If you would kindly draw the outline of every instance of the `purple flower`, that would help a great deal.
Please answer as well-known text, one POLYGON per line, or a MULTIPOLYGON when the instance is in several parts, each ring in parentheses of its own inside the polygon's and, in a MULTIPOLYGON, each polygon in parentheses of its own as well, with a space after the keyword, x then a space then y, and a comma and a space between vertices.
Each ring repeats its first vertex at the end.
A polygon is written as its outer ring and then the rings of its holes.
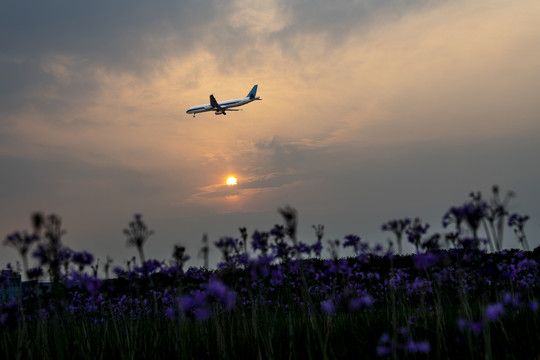
POLYGON ((89 293, 94 295, 97 294, 102 283, 100 279, 94 277, 87 274, 80 274, 76 273, 71 276, 70 282, 74 285, 82 285, 89 293))
POLYGON ((373 249, 373 251, 375 254, 379 254, 384 252, 384 247, 380 244, 376 244, 373 249))
POLYGON ((435 253, 427 252, 429 253, 421 254, 416 254, 413 259, 415 268, 419 268, 424 269, 429 268, 433 266, 437 263, 438 259, 438 257, 435 253))
POLYGON ((74 252, 71 257, 72 261, 82 267, 83 266, 90 265, 94 262, 94 258, 93 255, 86 251, 81 251, 83 252, 74 252))
POLYGON ((378 356, 383 357, 392 354, 392 348, 388 346, 382 345, 378 345, 376 351, 378 356))
POLYGON ((501 303, 494 303, 496 304, 492 304, 488 305, 485 311, 485 318, 490 321, 496 321, 504 312, 504 305, 501 303))
POLYGON ((297 250, 299 254, 305 254, 309 255, 311 251, 311 247, 308 245, 300 241, 299 241, 297 246, 296 247, 297 250))
MULTIPOLYGON (((72 256, 73 253, 72 250, 67 247, 62 247, 58 252, 58 257, 59 261, 64 262, 68 262, 72 256)), ((90 263, 85 265, 90 265, 93 261, 93 257, 91 254, 84 252, 92 257, 92 261, 90 263)))
POLYGON ((116 266, 113 268, 113 272, 116 276, 120 276, 125 274, 126 272, 125 270, 118 266, 116 266))
POLYGON ((321 302, 321 307, 324 312, 329 315, 333 315, 336 311, 336 309, 334 304, 331 300, 328 300, 321 302))
POLYGON ((480 335, 482 333, 483 329, 483 325, 481 321, 477 322, 475 322, 460 318, 460 319, 457 320, 457 324, 458 328, 461 332, 470 331, 474 334, 476 335, 480 335))
POLYGON ((282 285, 283 281, 283 275, 280 267, 276 267, 278 268, 272 270, 271 273, 271 282, 272 286, 281 285, 282 285))
POLYGON ((268 239, 269 235, 267 232, 263 232, 255 231, 252 236, 252 241, 251 243, 253 250, 259 250, 264 254, 267 252, 268 248, 268 239))
POLYGON ((211 316, 213 305, 220 305, 220 309, 229 310, 234 306, 236 299, 236 293, 233 291, 228 289, 222 282, 217 279, 211 279, 208 284, 204 285, 203 290, 199 290, 189 295, 182 298, 180 302, 180 308, 186 315, 194 317, 199 320, 205 320, 211 316))
POLYGON ((208 319, 211 315, 211 311, 210 309, 206 307, 201 307, 203 308, 198 308, 193 311, 193 313, 196 319, 200 321, 203 321, 208 319))
POLYGON ((165 317, 166 317, 171 320, 176 318, 176 313, 173 308, 169 307, 165 310, 165 317))
POLYGON ((514 296, 512 293, 508 292, 507 292, 502 295, 504 307, 505 306, 508 307, 519 308, 520 306, 520 300, 518 295, 514 296))
POLYGON ((538 312, 539 308, 539 304, 537 300, 535 299, 533 299, 529 305, 529 309, 534 312, 538 312))
POLYGON ((459 330, 462 332, 466 330, 469 322, 465 319, 459 318, 457 321, 457 325, 459 330))
POLYGON ((369 295, 364 295, 364 296, 357 298, 353 298, 349 300, 349 309, 352 311, 357 311, 363 308, 368 308, 372 306, 374 302, 372 297, 369 295))
POLYGON ((220 298, 227 292, 227 287, 220 281, 216 279, 211 279, 207 286, 207 291, 208 295, 213 296, 219 299, 220 298))
POLYGON ((429 353, 431 349, 429 344, 427 341, 415 342, 411 340, 410 339, 407 343, 406 348, 406 352, 413 353, 421 353, 425 354, 429 353))
POLYGON ((285 236, 285 230, 284 226, 276 224, 272 230, 271 228, 270 234, 277 240, 283 240, 285 236))
POLYGON ((160 269, 162 265, 162 263, 157 260, 146 260, 142 265, 142 266, 135 267, 135 272, 139 273, 142 275, 148 275, 160 269))
POLYGON ((43 265, 48 263, 48 257, 47 252, 44 246, 40 244, 37 248, 32 254, 34 258, 38 259, 40 263, 40 265, 43 265))
POLYGON ((379 340, 379 344, 377 347, 377 355, 382 356, 387 356, 391 354, 395 350, 393 344, 392 340, 388 334, 387 333, 383 333, 380 338, 379 340))
POLYGON ((320 242, 316 242, 311 246, 311 250, 315 253, 315 255, 319 257, 322 251, 322 243, 320 242))
POLYGON ((528 221, 529 217, 530 216, 524 215, 520 215, 516 213, 513 214, 508 217, 508 226, 523 230, 524 224, 528 221))
POLYGON ((350 234, 352 235, 349 235, 345 236, 345 242, 343 243, 343 247, 345 248, 349 247, 353 247, 354 251, 356 252, 359 246, 361 239, 359 236, 350 234))

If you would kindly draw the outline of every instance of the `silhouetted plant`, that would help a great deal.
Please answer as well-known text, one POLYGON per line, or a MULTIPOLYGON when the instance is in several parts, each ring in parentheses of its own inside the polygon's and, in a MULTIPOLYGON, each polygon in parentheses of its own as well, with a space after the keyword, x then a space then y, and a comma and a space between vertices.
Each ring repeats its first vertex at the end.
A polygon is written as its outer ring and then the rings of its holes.
POLYGON ((259 251, 263 257, 266 256, 267 253, 269 249, 269 245, 268 241, 269 237, 269 233, 267 232, 254 231, 252 235, 252 240, 251 245, 254 252, 259 251))
POLYGON ((409 218, 402 219, 396 220, 391 220, 381 226, 382 231, 387 231, 391 232, 396 236, 396 240, 398 245, 398 254, 402 254, 402 240, 403 234, 407 228, 411 223, 409 218))
POLYGON ((209 268, 209 253, 208 238, 207 234, 203 234, 202 241, 203 245, 200 251, 199 252, 199 256, 203 258, 204 264, 204 268, 207 269, 209 268))
POLYGON ((286 229, 286 233, 292 240, 294 245, 296 245, 297 241, 296 233, 297 231, 298 218, 297 211, 293 208, 287 205, 283 208, 278 209, 278 211, 283 217, 285 221, 286 229))
POLYGON ((415 246, 417 253, 420 249, 422 244, 422 236, 426 234, 428 227, 429 229, 429 224, 422 225, 422 221, 418 218, 415 218, 413 222, 409 224, 405 231, 409 242, 415 246))
POLYGON ((19 253, 21 257, 22 261, 24 274, 28 277, 28 252, 35 242, 39 241, 39 237, 35 234, 29 234, 25 232, 21 233, 16 231, 14 234, 8 235, 4 241, 4 245, 10 246, 16 249, 19 253))
POLYGON ((475 241, 479 241, 479 237, 478 232, 481 225, 483 226, 491 251, 501 251, 503 244, 503 234, 505 218, 508 214, 507 208, 510 199, 515 195, 513 191, 508 191, 503 200, 500 198, 499 187, 495 184, 492 188, 492 198, 487 202, 483 200, 481 192, 471 192, 470 195, 471 200, 458 207, 451 207, 447 213, 443 216, 443 226, 446 227, 453 222, 456 227, 456 233, 453 237, 452 234, 447 238, 455 242, 455 239, 461 236, 462 232, 461 224, 466 224, 471 231, 475 241))
POLYGON ((142 220, 142 215, 138 214, 134 214, 134 220, 130 222, 128 227, 122 231, 127 238, 127 246, 134 246, 137 248, 141 262, 141 264, 144 264, 145 260, 143 248, 144 244, 150 236, 154 234, 154 231, 148 229, 146 225, 142 220))
POLYGON ((109 273, 110 265, 112 264, 113 260, 111 257, 107 256, 106 259, 106 261, 104 265, 105 278, 108 279, 109 279, 109 273))
POLYGON ((514 191, 508 191, 502 201, 499 195, 499 187, 495 184, 492 188, 492 197, 489 201, 485 216, 484 226, 489 241, 494 243, 496 251, 501 251, 503 244, 503 234, 505 222, 505 218, 508 214, 508 204, 510 199, 515 196, 514 191))
POLYGON ((520 215, 515 213, 509 216, 508 222, 508 226, 513 227, 516 236, 519 242, 526 251, 530 250, 528 243, 527 238, 524 231, 524 227, 525 223, 529 220, 529 216, 525 215, 520 215))
POLYGON ((316 236, 317 238, 317 242, 321 242, 323 237, 324 237, 324 225, 319 224, 317 225, 313 225, 312 227, 315 231, 316 236))
POLYGON ((240 227, 239 230, 241 234, 242 244, 244 252, 245 253, 247 253, 247 237, 248 239, 247 228, 245 227, 240 227))
POLYGON ((189 260, 189 255, 185 254, 185 250, 186 250, 184 246, 176 245, 174 246, 173 255, 173 259, 174 263, 179 269, 179 270, 183 272, 183 267, 185 263, 185 262, 189 260))
POLYGON ((34 244, 40 240, 40 235, 44 220, 43 216, 40 212, 36 212, 31 215, 31 220, 34 232, 32 234, 28 234, 26 231, 22 232, 15 232, 10 235, 8 235, 4 241, 4 245, 10 246, 14 248, 18 251, 21 256, 24 274, 29 278, 28 270, 29 272, 28 263, 28 253, 34 244))
POLYGON ((62 236, 67 232, 62 227, 61 218, 58 216, 53 214, 43 219, 43 224, 42 224, 44 232, 43 236, 45 240, 45 242, 38 245, 38 248, 33 252, 33 256, 39 260, 41 265, 44 265, 48 267, 48 273, 52 280, 53 286, 57 286, 60 280, 60 268, 67 260, 68 262, 72 252, 68 249, 64 250, 61 241, 62 236))
POLYGON ((339 258, 339 251, 340 243, 341 243, 339 239, 335 239, 333 240, 328 240, 328 243, 329 247, 328 251, 331 257, 334 261, 337 261, 339 258))

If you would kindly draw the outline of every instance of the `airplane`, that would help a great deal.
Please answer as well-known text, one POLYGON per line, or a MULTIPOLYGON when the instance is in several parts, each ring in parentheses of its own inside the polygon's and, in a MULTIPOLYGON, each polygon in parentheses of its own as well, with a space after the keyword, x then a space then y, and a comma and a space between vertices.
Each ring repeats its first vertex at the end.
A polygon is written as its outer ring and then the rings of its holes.
POLYGON ((251 102, 255 100, 263 100, 258 96, 256 96, 258 85, 254 85, 253 87, 246 97, 235 99, 217 102, 212 93, 210 96, 210 104, 199 105, 191 107, 185 112, 188 114, 193 114, 193 118, 198 113, 211 111, 215 111, 215 115, 226 115, 226 111, 239 111, 243 109, 232 109, 232 107, 237 107, 242 106, 251 102))

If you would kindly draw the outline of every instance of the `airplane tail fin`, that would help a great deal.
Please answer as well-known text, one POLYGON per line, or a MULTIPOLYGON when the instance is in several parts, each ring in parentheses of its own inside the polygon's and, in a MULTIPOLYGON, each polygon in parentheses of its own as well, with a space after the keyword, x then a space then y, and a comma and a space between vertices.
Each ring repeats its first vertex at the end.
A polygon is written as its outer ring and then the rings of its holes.
POLYGON ((254 99, 256 97, 256 93, 257 91, 258 85, 254 85, 250 92, 248 93, 247 97, 251 99, 254 99))

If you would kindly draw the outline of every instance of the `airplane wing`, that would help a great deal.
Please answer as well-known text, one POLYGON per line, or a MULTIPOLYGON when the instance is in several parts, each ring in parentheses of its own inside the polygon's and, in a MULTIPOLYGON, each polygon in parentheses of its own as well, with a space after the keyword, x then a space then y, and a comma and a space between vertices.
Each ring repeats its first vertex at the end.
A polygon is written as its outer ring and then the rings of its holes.
POLYGON ((223 110, 222 108, 218 103, 212 93, 210 96, 210 103, 212 107, 216 110, 223 110))

